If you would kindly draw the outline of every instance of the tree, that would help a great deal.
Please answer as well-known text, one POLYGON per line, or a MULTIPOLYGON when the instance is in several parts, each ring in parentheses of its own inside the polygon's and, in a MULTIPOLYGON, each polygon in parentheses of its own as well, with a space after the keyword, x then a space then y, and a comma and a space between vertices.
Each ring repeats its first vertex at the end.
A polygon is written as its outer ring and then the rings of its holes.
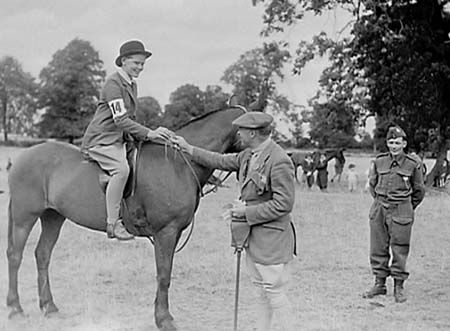
POLYGON ((154 129, 161 125, 162 119, 162 110, 160 105, 156 99, 152 97, 148 96, 146 97, 142 97, 138 99, 138 105, 136 113, 136 120, 141 124, 147 127, 154 129))
POLYGON ((202 114, 206 111, 204 102, 205 98, 204 92, 200 90, 197 86, 190 84, 186 84, 176 89, 170 96, 169 104, 165 106, 165 110, 163 116, 163 125, 171 129, 175 129, 189 120, 202 114))
MULTIPOLYGON (((350 49, 342 53, 353 65, 358 78, 362 78, 356 87, 367 91, 362 116, 375 114, 378 137, 384 137, 388 126, 395 123, 403 127, 410 138, 409 145, 420 152, 421 148, 437 148, 438 164, 444 156, 450 139, 450 96, 448 92, 450 87, 450 45, 449 41, 450 23, 450 5, 448 1, 436 0, 415 0, 384 1, 367 0, 355 2, 350 0, 318 1, 311 0, 287 1, 263 1, 253 0, 254 4, 261 2, 266 5, 264 20, 266 24, 263 33, 267 35, 295 24, 308 11, 318 14, 338 6, 347 10, 353 15, 351 34, 346 42, 350 49)), ((300 43, 295 61, 294 73, 300 73, 302 66, 318 54, 335 49, 336 43, 328 43, 328 48, 321 48, 318 42, 326 38, 319 38, 305 51, 305 43, 300 43)), ((353 112, 356 117, 361 116, 358 112, 353 112)))
POLYGON ((5 56, 0 61, 0 106, 2 117, 1 121, 4 135, 4 140, 8 141, 8 133, 12 132, 20 134, 27 134, 32 135, 34 132, 33 127, 33 118, 36 113, 36 98, 38 86, 31 74, 24 72, 20 63, 14 58, 10 56, 5 56))
POLYGON ((222 90, 222 87, 221 87, 217 85, 208 85, 205 90, 204 95, 204 104, 205 110, 210 111, 218 109, 222 109, 226 107, 227 106, 227 102, 230 97, 230 95, 222 90))
POLYGON ((63 49, 56 52, 48 66, 40 71, 41 89, 39 99, 39 106, 45 110, 39 125, 40 131, 42 136, 65 139, 71 142, 75 139, 81 137, 86 127, 94 113, 99 96, 99 91, 106 74, 103 68, 103 63, 99 58, 98 52, 94 49, 88 41, 75 38, 63 49))
POLYGON ((224 82, 233 86, 232 92, 237 98, 240 104, 247 105, 256 100, 264 81, 268 80, 269 85, 268 98, 277 93, 276 92, 274 79, 283 79, 284 75, 282 71, 283 67, 290 57, 288 50, 282 50, 278 44, 274 42, 272 43, 264 43, 262 47, 253 49, 241 55, 237 61, 226 69, 221 79, 224 82))
MULTIPOLYGON (((236 97, 239 104, 246 106, 251 109, 255 107, 264 109, 267 102, 269 112, 280 115, 287 120, 294 118, 289 116, 289 112, 293 106, 291 102, 284 96, 279 94, 276 89, 276 80, 282 80, 284 77, 283 71, 284 65, 290 58, 289 50, 283 50, 277 42, 271 43, 264 43, 262 47, 256 48, 246 52, 233 64, 226 69, 221 79, 224 82, 233 86, 232 92, 236 97)), ((286 140, 286 136, 275 130, 274 136, 282 140, 286 140)))

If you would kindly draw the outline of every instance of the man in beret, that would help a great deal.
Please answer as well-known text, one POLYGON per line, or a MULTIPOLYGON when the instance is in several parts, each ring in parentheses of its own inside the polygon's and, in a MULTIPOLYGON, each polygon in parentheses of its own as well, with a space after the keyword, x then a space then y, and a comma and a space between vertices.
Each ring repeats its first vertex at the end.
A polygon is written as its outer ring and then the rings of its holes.
POLYGON ((421 165, 415 158, 405 153, 403 149, 407 146, 406 134, 399 126, 389 128, 386 139, 389 152, 378 155, 372 164, 369 179, 369 189, 374 199, 369 213, 370 225, 370 263, 375 279, 375 285, 363 294, 363 298, 372 298, 378 295, 383 295, 387 294, 386 283, 386 278, 390 276, 394 279, 394 294, 395 302, 401 303, 407 300, 403 287, 404 282, 410 274, 406 271, 406 263, 410 246, 411 231, 414 219, 414 211, 424 198, 425 193, 421 165))
POLYGON ((291 310, 291 305, 286 294, 286 288, 289 272, 289 264, 295 253, 295 231, 290 216, 295 200, 294 173, 294 167, 287 153, 270 138, 272 116, 262 112, 252 111, 246 113, 238 118, 232 123, 238 127, 238 134, 245 150, 235 154, 219 154, 189 145, 182 137, 176 137, 174 141, 181 149, 191 155, 194 161, 210 168, 238 172, 241 204, 237 204, 230 212, 231 220, 245 220, 250 228, 250 232, 245 250, 247 268, 253 283, 259 291, 257 326, 258 331, 270 331, 273 314, 278 317, 284 331, 294 331, 294 316, 291 310))
POLYGON ((96 161, 99 165, 110 177, 106 190, 106 210, 107 214, 106 225, 107 237, 122 240, 128 240, 134 237, 127 232, 120 218, 120 209, 123 193, 130 171, 126 155, 131 143, 135 140, 139 141, 167 139, 172 135, 171 131, 161 127, 155 130, 145 127, 135 121, 137 102, 137 85, 135 80, 140 75, 146 61, 152 54, 144 48, 142 42, 135 40, 126 41, 120 48, 119 55, 114 62, 119 69, 108 77, 101 91, 97 109, 83 136, 82 145, 82 150, 85 155, 96 161))

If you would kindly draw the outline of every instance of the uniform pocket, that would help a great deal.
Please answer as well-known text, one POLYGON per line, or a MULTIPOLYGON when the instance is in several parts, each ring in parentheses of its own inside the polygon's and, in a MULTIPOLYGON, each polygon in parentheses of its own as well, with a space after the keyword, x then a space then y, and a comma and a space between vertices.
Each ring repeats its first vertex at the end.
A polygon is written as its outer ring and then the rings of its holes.
POLYGON ((256 191, 258 195, 263 195, 266 190, 267 178, 266 176, 258 172, 254 171, 249 175, 251 180, 254 184, 256 188, 256 191))
POLYGON ((263 222, 262 227, 276 230, 283 231, 284 231, 284 227, 282 225, 269 223, 264 223, 263 222))
POLYGON ((413 217, 403 217, 393 216, 392 218, 393 222, 398 224, 401 225, 405 225, 409 224, 413 222, 413 217))

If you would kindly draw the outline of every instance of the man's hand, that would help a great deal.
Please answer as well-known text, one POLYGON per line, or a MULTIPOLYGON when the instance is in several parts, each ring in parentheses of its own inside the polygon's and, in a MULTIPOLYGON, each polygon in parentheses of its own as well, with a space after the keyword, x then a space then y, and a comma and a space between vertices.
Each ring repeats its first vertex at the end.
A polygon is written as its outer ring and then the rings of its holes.
POLYGON ((171 138, 171 142, 175 145, 181 150, 191 155, 193 154, 193 146, 186 142, 186 141, 183 137, 179 136, 175 136, 171 138))
POLYGON ((149 130, 147 137, 148 140, 157 140, 159 139, 164 140, 168 140, 172 138, 172 137, 176 135, 170 130, 164 127, 159 127, 155 130, 149 130))
POLYGON ((234 203, 232 209, 231 208, 231 213, 233 218, 245 218, 245 213, 246 207, 245 203, 241 201, 238 201, 234 203))

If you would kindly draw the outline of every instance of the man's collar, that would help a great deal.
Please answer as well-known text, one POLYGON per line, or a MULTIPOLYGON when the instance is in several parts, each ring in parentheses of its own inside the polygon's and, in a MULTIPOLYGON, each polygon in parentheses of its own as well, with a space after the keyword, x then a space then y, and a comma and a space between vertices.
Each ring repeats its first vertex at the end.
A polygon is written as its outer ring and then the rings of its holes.
POLYGON ((252 149, 253 154, 258 154, 262 151, 268 146, 271 141, 271 139, 269 136, 268 138, 259 144, 256 148, 252 149))
POLYGON ((391 165, 393 162, 397 162, 400 165, 402 165, 404 160, 405 160, 406 156, 407 155, 403 152, 402 152, 397 155, 394 155, 390 154, 391 160, 391 165))
POLYGON ((135 82, 133 78, 128 75, 123 69, 119 67, 117 71, 122 78, 130 85, 135 82))

